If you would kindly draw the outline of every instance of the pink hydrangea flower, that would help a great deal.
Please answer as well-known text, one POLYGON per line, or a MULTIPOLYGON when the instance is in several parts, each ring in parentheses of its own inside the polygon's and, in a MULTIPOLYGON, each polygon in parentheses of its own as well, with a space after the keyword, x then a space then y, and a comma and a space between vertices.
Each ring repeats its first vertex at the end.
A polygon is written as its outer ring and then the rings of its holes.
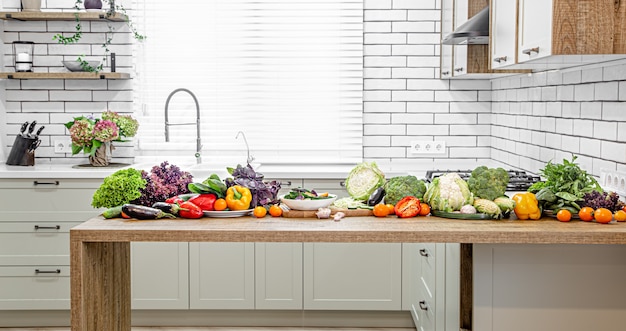
POLYGON ((93 129, 93 135, 95 139, 104 142, 108 142, 119 138, 119 130, 117 126, 114 122, 107 120, 102 120, 97 122, 93 129))
POLYGON ((93 137, 93 126, 89 121, 85 119, 75 120, 73 125, 69 130, 71 137, 72 143, 77 146, 81 146, 83 147, 87 146, 91 146, 93 137))

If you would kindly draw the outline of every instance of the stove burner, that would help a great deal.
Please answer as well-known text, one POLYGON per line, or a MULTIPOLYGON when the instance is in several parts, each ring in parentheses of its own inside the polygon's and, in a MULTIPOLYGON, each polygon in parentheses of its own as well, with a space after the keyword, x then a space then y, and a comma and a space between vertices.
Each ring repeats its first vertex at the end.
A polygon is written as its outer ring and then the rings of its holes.
MULTIPOLYGON (((533 184, 541 180, 539 176, 536 176, 528 174, 524 171, 518 170, 508 170, 509 178, 509 182, 506 190, 510 192, 515 191, 525 191, 533 184)), ((470 177, 472 170, 430 170, 426 172, 426 176, 425 181, 429 183, 435 178, 447 173, 457 173, 462 179, 466 180, 470 177)))

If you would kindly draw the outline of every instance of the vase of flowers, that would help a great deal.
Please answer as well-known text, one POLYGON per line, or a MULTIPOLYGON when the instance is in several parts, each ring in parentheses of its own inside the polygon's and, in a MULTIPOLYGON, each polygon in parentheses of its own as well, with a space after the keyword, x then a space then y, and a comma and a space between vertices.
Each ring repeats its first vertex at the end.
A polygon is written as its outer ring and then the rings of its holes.
POLYGON ((121 115, 115 112, 109 111, 103 112, 101 118, 95 118, 91 116, 86 117, 84 116, 76 117, 71 121, 65 124, 69 131, 71 137, 72 155, 78 154, 82 151, 89 156, 89 161, 92 166, 102 167, 110 165, 111 161, 112 153, 114 149, 112 142, 116 141, 121 142, 127 141, 126 138, 135 136, 139 125, 137 121, 129 115, 121 115))

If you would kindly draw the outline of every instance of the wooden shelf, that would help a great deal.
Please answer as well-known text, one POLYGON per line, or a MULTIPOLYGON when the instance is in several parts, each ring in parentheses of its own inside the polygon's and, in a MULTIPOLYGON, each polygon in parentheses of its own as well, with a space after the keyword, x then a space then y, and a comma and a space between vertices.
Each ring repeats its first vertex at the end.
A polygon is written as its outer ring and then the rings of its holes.
POLYGON ((130 74, 117 72, 101 72, 97 73, 91 72, 60 72, 56 73, 34 72, 0 72, 0 79, 87 79, 130 79, 130 74))
MULTIPOLYGON (((32 21, 76 21, 76 12, 0 12, 0 19, 7 20, 32 21)), ((79 19, 82 21, 105 21, 124 22, 127 20, 127 16, 117 12, 110 16, 107 16, 107 11, 103 11, 99 12, 78 12, 79 19)))

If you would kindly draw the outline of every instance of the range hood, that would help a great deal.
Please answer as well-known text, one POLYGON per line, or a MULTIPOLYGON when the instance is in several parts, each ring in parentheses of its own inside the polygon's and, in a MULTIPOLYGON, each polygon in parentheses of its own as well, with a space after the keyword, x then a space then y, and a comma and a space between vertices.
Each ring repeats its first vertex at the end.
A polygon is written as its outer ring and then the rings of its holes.
POLYGON ((451 33, 443 39, 442 44, 454 45, 457 44, 488 44, 489 40, 489 23, 490 25, 489 5, 482 10, 456 29, 455 31, 451 33))

